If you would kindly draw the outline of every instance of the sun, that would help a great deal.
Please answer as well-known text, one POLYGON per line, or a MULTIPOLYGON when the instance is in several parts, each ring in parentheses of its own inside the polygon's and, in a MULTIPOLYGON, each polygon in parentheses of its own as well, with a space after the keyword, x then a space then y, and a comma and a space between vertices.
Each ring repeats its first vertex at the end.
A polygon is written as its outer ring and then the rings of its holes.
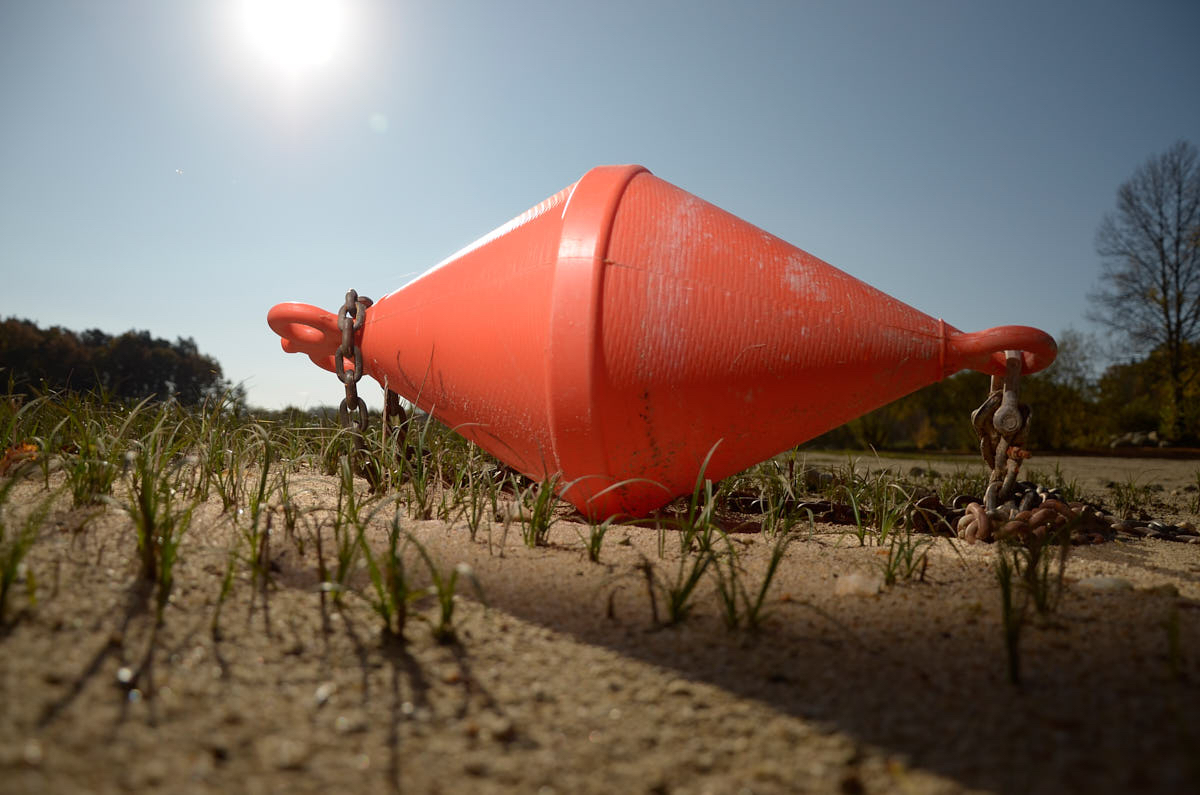
POLYGON ((238 9, 238 23, 247 44, 271 67, 288 76, 294 77, 329 64, 336 56, 343 39, 346 19, 344 4, 341 0, 241 0, 238 9))

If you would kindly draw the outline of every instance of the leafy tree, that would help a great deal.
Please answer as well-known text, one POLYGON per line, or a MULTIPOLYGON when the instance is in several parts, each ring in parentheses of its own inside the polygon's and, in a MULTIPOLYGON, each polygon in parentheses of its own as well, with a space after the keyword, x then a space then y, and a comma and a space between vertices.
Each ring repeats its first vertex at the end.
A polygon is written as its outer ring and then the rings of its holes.
POLYGON ((1124 363, 1115 363, 1105 370, 1098 382, 1098 414, 1106 419, 1112 433, 1148 430, 1158 428, 1160 423, 1161 382, 1156 372, 1160 365, 1147 360, 1134 360, 1124 363))
POLYGON ((1097 412, 1097 391, 1094 373, 1096 341, 1093 337, 1068 328, 1057 336, 1059 354, 1052 365, 1044 371, 1022 379, 1022 400, 1033 408, 1028 445, 1033 449, 1060 450, 1104 446, 1112 429, 1109 415, 1097 412))
POLYGON ((1160 375, 1167 385, 1164 432, 1175 440, 1194 430, 1195 408, 1188 405, 1185 396, 1198 371, 1195 345, 1200 339, 1200 155, 1190 142, 1179 141, 1162 154, 1147 160, 1117 192, 1117 210, 1105 217, 1098 231, 1096 245, 1103 262, 1100 287, 1091 297, 1097 306, 1088 316, 1106 326, 1126 342, 1131 350, 1142 355, 1159 352, 1153 359, 1161 368, 1160 375))
POLYGON ((194 340, 181 338, 174 342, 152 337, 147 331, 130 331, 115 337, 93 328, 79 334, 56 326, 43 330, 30 321, 10 318, 0 323, 0 366, 23 392, 30 393, 39 388, 66 389, 82 392, 100 389, 115 397, 140 399, 152 395, 161 400, 172 399, 190 405, 228 393, 232 403, 244 403, 244 389, 230 385, 216 360, 201 353, 194 340))

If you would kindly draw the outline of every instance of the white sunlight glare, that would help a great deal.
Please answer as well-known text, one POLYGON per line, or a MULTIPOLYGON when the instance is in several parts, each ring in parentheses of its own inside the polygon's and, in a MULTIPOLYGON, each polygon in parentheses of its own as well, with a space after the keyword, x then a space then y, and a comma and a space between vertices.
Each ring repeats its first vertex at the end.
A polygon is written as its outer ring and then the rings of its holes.
POLYGON ((238 21, 242 33, 253 50, 273 68, 291 78, 329 63, 337 53, 343 38, 345 25, 345 8, 342 0, 241 0, 238 10, 238 21))

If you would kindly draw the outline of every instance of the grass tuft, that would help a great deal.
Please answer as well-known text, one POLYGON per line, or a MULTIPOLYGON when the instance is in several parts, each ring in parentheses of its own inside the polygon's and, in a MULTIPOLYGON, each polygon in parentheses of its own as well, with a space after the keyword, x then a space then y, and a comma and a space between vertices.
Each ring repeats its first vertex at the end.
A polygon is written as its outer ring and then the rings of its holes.
POLYGON ((156 584, 157 619, 161 624, 163 611, 170 597, 180 542, 188 527, 197 502, 180 497, 173 479, 170 464, 171 458, 180 452, 182 441, 179 436, 180 424, 172 425, 169 410, 164 408, 151 432, 133 447, 128 499, 122 506, 134 522, 141 579, 156 584))
POLYGON ((9 594, 13 585, 23 578, 25 582, 28 599, 31 605, 36 604, 36 578, 30 569, 24 565, 24 560, 35 544, 57 492, 48 495, 23 517, 16 520, 7 502, 17 482, 16 478, 0 480, 0 625, 5 621, 9 594))
MULTIPOLYGON (((523 539, 527 547, 534 548, 547 545, 550 527, 555 523, 557 502, 556 491, 559 481, 558 474, 552 474, 540 482, 532 484, 527 488, 519 492, 518 505, 523 539)), ((515 476, 512 480, 514 490, 518 489, 518 483, 515 476)))

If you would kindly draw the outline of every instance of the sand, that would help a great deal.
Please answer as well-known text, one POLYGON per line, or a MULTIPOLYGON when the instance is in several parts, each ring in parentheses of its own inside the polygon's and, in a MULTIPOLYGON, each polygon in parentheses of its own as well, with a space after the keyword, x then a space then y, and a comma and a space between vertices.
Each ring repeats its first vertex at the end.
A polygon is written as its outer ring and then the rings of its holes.
MULTIPOLYGON (((767 593, 758 630, 727 628, 711 569, 696 590, 687 620, 665 627, 663 593, 651 606, 646 570, 667 582, 681 570, 677 533, 618 524, 608 531, 598 564, 585 556, 588 526, 564 515, 551 529, 548 547, 526 548, 518 524, 488 521, 473 538, 462 523, 401 520, 446 574, 466 563, 482 593, 462 574, 454 603, 455 643, 434 640, 439 605, 429 597, 415 603, 401 641, 382 633, 366 571, 356 571, 339 605, 320 584, 314 532, 336 500, 336 480, 306 472, 293 477, 291 493, 312 512, 291 537, 275 524, 269 585, 255 584, 243 559, 222 602, 222 584, 238 528, 215 500, 199 507, 181 550, 171 599, 157 626, 152 595, 139 578, 131 521, 114 506, 75 511, 61 498, 28 561, 38 600, 28 602, 29 577, 14 585, 0 649, 0 792, 404 792, 409 793, 1198 792, 1200 781, 1200 544, 1133 538, 1073 549, 1058 610, 1029 618, 1020 637, 1021 684, 1009 683, 994 546, 931 540, 923 576, 883 586, 884 549, 862 545, 843 525, 805 525, 794 534, 767 593)), ((1146 510, 1173 522, 1193 521, 1197 461, 1061 458, 1036 461, 1042 471, 1058 466, 1100 499, 1109 480, 1163 484, 1146 510)), ((775 542, 759 532, 730 535, 749 592, 757 592, 775 542)), ((18 506, 30 506, 45 495, 39 480, 19 485, 18 506)), ((380 550, 392 514, 390 507, 367 530, 373 547, 380 550)), ((409 571, 423 584, 430 578, 410 548, 409 571)), ((889 467, 929 466, 925 462, 884 460, 889 467)), ((813 454, 813 465, 845 462, 813 454)))

